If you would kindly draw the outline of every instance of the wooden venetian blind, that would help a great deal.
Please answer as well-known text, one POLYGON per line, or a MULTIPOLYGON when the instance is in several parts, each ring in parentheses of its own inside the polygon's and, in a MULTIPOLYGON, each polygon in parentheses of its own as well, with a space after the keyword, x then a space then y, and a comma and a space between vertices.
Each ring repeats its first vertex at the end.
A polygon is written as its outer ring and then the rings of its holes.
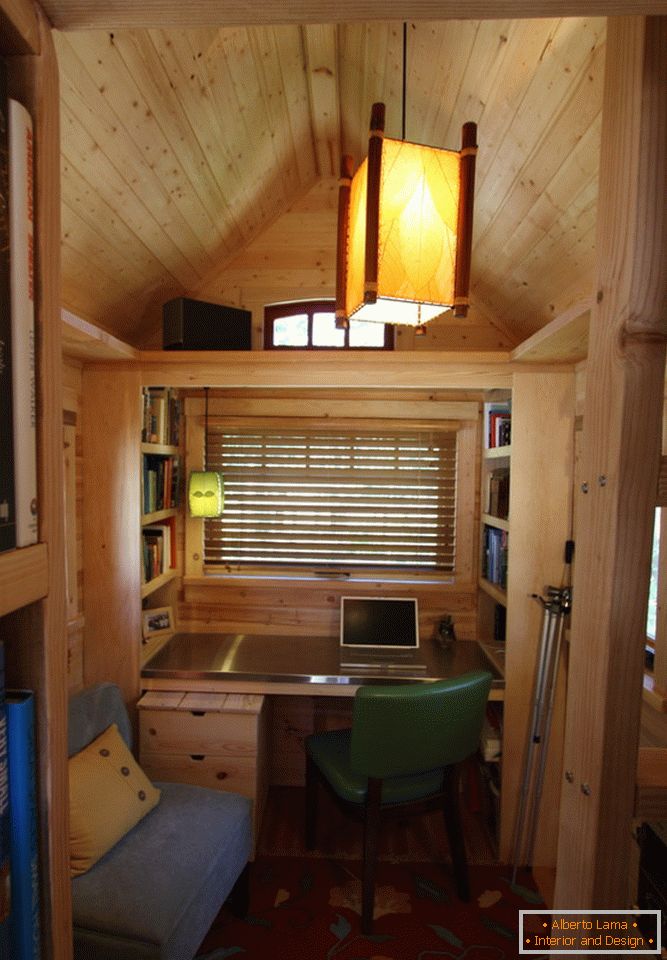
POLYGON ((205 521, 205 565, 278 564, 337 567, 432 568, 453 571, 455 556, 456 464, 456 432, 436 433, 403 430, 391 432, 228 432, 211 429, 208 444, 208 468, 224 473, 225 508, 221 517, 205 521))

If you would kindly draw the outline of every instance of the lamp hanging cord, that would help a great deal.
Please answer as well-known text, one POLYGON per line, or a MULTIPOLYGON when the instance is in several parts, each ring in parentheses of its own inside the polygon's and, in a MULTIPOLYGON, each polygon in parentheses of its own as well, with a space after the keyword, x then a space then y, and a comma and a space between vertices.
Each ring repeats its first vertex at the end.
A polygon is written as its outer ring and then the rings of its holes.
POLYGON ((208 410, 209 388, 205 386, 205 415, 204 456, 204 471, 208 470, 208 410))
POLYGON ((406 137, 406 83, 407 37, 407 24, 404 20, 403 27, 403 64, 402 87, 402 140, 405 141, 406 137))

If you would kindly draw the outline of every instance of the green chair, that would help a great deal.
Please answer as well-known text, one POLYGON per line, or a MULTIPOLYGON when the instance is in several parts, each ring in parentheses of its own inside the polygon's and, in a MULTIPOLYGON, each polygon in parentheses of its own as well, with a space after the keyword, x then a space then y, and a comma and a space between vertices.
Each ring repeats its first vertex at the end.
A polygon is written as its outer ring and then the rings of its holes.
POLYGON ((419 813, 442 806, 458 894, 463 901, 469 898, 468 876, 464 842, 460 821, 458 792, 460 764, 477 750, 492 678, 490 672, 480 671, 446 680, 395 685, 361 686, 355 695, 352 728, 313 734, 306 738, 306 847, 315 848, 318 782, 322 782, 349 814, 360 816, 364 823, 362 905, 362 932, 372 934, 374 894, 374 878, 381 814, 419 813))

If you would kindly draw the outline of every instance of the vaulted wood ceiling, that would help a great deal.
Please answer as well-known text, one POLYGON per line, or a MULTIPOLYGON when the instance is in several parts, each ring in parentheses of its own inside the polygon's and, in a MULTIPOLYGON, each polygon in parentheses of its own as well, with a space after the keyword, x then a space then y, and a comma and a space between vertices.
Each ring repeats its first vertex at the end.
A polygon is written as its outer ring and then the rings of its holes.
MULTIPOLYGON (((402 88, 402 22, 363 23, 70 31, 54 34, 61 71, 62 135, 63 307, 133 344, 155 343, 163 301, 182 294, 249 306, 257 313, 265 300, 333 294, 337 174, 341 152, 351 153, 357 162, 366 154, 370 105, 378 99, 387 103, 387 133, 401 136, 402 88)), ((478 154, 470 319, 463 324, 478 331, 470 346, 513 346, 592 293, 605 19, 604 18, 419 22, 408 24, 406 119, 408 140, 458 148, 463 121, 478 122, 478 154)))

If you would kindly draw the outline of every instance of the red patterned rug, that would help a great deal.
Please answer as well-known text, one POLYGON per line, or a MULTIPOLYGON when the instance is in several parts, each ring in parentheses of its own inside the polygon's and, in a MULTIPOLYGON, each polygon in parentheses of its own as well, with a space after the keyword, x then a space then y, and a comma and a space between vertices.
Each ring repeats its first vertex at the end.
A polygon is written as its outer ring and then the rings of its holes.
POLYGON ((533 909, 543 901, 531 881, 521 878, 512 886, 509 870, 491 866, 470 866, 471 900, 463 904, 457 897, 449 868, 429 863, 377 863, 374 936, 363 935, 360 930, 361 864, 355 861, 312 858, 260 857, 251 865, 250 912, 244 920, 235 919, 223 909, 201 947, 198 957, 219 960, 237 955, 245 960, 427 960, 433 957, 449 957, 458 960, 513 960, 518 957, 519 909, 533 909))

